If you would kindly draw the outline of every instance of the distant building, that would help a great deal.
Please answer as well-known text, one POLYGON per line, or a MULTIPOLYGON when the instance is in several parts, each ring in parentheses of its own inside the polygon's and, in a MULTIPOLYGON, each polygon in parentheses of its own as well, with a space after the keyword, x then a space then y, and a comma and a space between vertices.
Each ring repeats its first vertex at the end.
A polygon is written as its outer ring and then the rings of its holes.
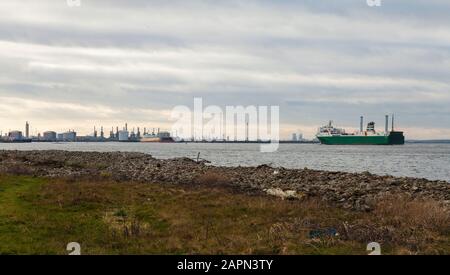
POLYGON ((129 137, 131 139, 135 139, 136 137, 134 130, 134 127, 129 137))
POLYGON ((69 131, 69 132, 62 133, 62 141, 67 141, 72 142, 76 141, 77 133, 73 131, 69 131))
POLYGON ((45 141, 56 141, 57 139, 57 133, 53 131, 47 131, 43 133, 43 135, 42 139, 45 141))
POLYGON ((12 131, 10 132, 9 132, 8 136, 9 140, 14 141, 18 141, 23 140, 23 135, 21 131, 12 131))
POLYGON ((123 131, 119 131, 118 136, 118 140, 123 142, 124 141, 128 141, 129 139, 129 132, 126 130, 121 130, 123 131))
POLYGON ((297 136, 296 132, 295 134, 294 132, 292 135, 292 141, 298 141, 297 136))

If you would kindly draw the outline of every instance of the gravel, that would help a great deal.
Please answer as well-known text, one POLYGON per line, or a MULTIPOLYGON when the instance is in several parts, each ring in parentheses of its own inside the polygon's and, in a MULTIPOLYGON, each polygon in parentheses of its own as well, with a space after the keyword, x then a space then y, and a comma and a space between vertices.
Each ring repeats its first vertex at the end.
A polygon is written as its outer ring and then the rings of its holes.
POLYGON ((441 202, 446 205, 450 205, 450 183, 443 181, 432 181, 424 179, 374 175, 368 172, 360 173, 334 172, 305 169, 292 169, 276 168, 265 165, 254 167, 219 167, 208 165, 206 161, 199 162, 186 158, 163 160, 154 158, 150 155, 141 153, 115 152, 80 152, 58 151, 0 151, 0 172, 6 173, 27 174, 46 177, 66 177, 99 176, 110 177, 117 180, 129 180, 152 183, 175 184, 197 184, 199 178, 208 174, 213 174, 227 180, 225 184, 250 192, 263 191, 272 195, 281 194, 280 197, 297 198, 318 197, 339 207, 363 211, 371 210, 376 200, 389 195, 403 195, 414 198, 422 199, 433 199, 441 202))

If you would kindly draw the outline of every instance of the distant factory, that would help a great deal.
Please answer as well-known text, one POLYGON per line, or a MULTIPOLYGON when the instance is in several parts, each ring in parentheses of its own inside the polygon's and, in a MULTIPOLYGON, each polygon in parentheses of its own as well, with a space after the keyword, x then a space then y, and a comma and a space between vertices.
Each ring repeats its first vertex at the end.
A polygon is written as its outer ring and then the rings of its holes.
MULTIPOLYGON (((158 128, 154 128, 150 131, 144 127, 142 133, 140 127, 129 129, 127 122, 120 129, 118 126, 110 128, 108 137, 105 133, 103 126, 99 127, 100 131, 94 125, 92 134, 83 136, 79 136, 73 128, 61 133, 49 130, 41 133, 34 131, 35 135, 30 135, 30 124, 26 121, 23 133, 21 130, 13 130, 3 134, 0 131, 0 142, 7 143, 49 142, 158 142, 163 143, 178 142, 182 142, 227 143, 261 143, 261 140, 250 140, 248 134, 248 121, 246 125, 246 136, 245 140, 237 140, 236 136, 233 141, 228 135, 222 139, 208 138, 204 138, 197 140, 193 137, 189 140, 185 140, 178 137, 172 137, 170 132, 162 131, 158 128)), ((305 140, 301 133, 292 133, 291 139, 287 140, 279 140, 280 143, 317 143, 317 141, 305 140)))
POLYGON ((52 131, 46 131, 30 137, 30 124, 26 121, 25 128, 25 136, 21 130, 10 131, 4 135, 0 132, 0 142, 24 143, 27 142, 106 142, 110 141, 123 142, 156 142, 154 141, 167 142, 174 141, 170 136, 170 132, 160 132, 159 129, 156 133, 154 128, 152 133, 147 133, 147 128, 141 133, 140 127, 134 128, 130 131, 129 131, 127 122, 120 131, 118 126, 111 128, 108 138, 105 134, 104 127, 100 127, 100 132, 98 132, 97 127, 94 127, 92 135, 78 136, 76 131, 72 129, 65 132, 59 133, 52 131))
POLYGON ((0 134, 0 142, 31 142, 31 140, 29 137, 29 124, 30 123, 26 122, 25 127, 25 136, 22 131, 16 130, 9 131, 9 132, 4 135, 3 136, 1 132, 0 134))
POLYGON ((0 133, 0 142, 24 143, 31 142, 55 142, 60 141, 73 142, 78 141, 77 133, 73 130, 68 130, 67 132, 59 133, 52 131, 46 131, 42 133, 38 133, 35 137, 30 135, 30 126, 29 122, 25 122, 25 134, 19 130, 13 130, 8 132, 4 134, 0 133))

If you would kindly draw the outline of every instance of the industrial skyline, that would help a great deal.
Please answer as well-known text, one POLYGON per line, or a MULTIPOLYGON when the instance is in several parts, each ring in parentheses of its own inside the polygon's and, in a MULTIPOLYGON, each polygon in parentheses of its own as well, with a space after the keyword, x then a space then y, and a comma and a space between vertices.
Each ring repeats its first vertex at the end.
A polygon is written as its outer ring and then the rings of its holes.
MULTIPOLYGON (((97 127, 93 126, 91 133, 81 135, 74 129, 68 129, 60 132, 52 130, 37 131, 33 134, 30 134, 30 124, 27 120, 23 131, 18 127, 13 130, 4 131, 0 131, 0 141, 10 141, 14 142, 33 141, 79 141, 83 142, 96 141, 138 141, 148 135, 153 136, 157 136, 161 134, 168 137, 172 135, 175 141, 236 141, 243 142, 258 141, 258 139, 249 139, 249 122, 245 123, 245 137, 238 138, 236 135, 231 136, 224 134, 214 134, 202 131, 202 136, 193 135, 190 137, 179 137, 176 132, 172 133, 165 131, 160 128, 134 127, 129 128, 127 122, 122 126, 112 126, 108 132, 104 126, 97 127)), ((303 138, 303 133, 299 132, 291 133, 290 138, 285 138, 279 139, 284 141, 299 142, 308 141, 303 138)))
POLYGON ((131 129, 128 128, 128 123, 126 123, 121 127, 118 126, 112 127, 110 131, 106 134, 104 126, 100 126, 100 130, 99 132, 97 126, 93 126, 93 130, 92 133, 85 135, 79 135, 75 129, 69 129, 65 131, 59 132, 51 130, 40 131, 36 131, 34 135, 30 134, 30 124, 27 120, 25 124, 24 131, 17 129, 5 131, 5 132, 0 131, 0 140, 19 141, 29 140, 38 141, 101 141, 105 140, 116 141, 125 141, 139 139, 143 136, 150 134, 155 135, 160 133, 160 128, 153 128, 148 130, 145 126, 142 133, 140 127, 134 127, 131 129))

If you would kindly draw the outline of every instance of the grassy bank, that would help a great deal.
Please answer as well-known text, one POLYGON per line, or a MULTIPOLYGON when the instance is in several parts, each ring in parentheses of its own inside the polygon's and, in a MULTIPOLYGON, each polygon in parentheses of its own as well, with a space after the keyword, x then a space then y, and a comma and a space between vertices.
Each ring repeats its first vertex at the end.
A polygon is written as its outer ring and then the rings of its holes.
POLYGON ((432 201, 411 201, 400 198, 387 199, 379 203, 373 212, 365 213, 338 209, 313 200, 303 201, 291 201, 260 195, 249 195, 221 187, 144 184, 127 182, 115 182, 107 179, 85 180, 44 179, 35 177, 0 175, 0 254, 67 254, 66 243, 80 242, 83 254, 327 254, 366 254, 366 245, 372 241, 381 242, 383 253, 396 254, 424 253, 429 254, 450 254, 450 222, 448 212, 432 201))

